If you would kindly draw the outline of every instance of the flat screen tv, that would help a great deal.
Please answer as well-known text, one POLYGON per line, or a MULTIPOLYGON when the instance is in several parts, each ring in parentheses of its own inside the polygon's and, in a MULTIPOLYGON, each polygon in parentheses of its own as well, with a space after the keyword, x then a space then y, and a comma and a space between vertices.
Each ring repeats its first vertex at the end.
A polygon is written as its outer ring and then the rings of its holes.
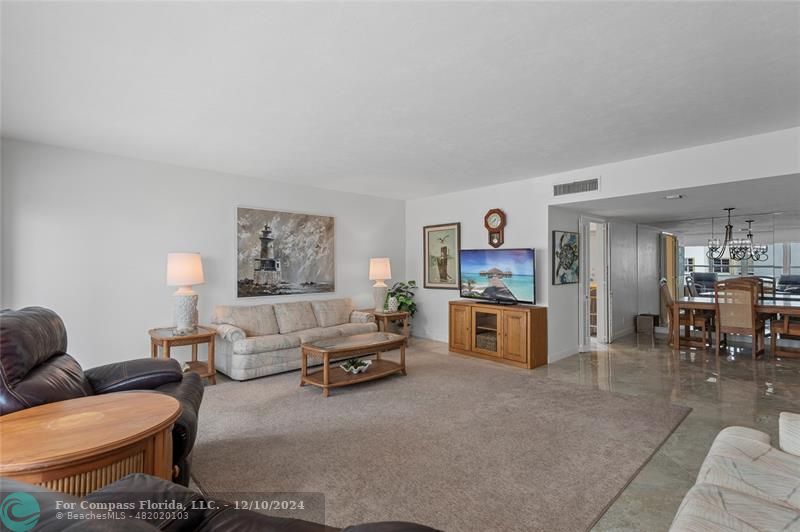
POLYGON ((531 249, 470 249, 460 251, 460 289, 462 297, 489 301, 497 303, 535 303, 535 251, 531 249))

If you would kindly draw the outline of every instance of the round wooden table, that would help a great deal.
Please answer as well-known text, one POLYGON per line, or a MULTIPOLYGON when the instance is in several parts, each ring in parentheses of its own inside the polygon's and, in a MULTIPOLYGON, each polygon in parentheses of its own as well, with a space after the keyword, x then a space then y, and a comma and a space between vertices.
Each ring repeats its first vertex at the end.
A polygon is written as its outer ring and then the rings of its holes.
POLYGON ((170 480, 172 476, 172 427, 181 410, 180 403, 172 397, 155 392, 121 392, 79 398, 42 405, 0 416, 0 433, 2 437, 2 452, 0 456, 0 476, 43 486, 49 489, 81 497, 128 474, 140 472, 170 480))

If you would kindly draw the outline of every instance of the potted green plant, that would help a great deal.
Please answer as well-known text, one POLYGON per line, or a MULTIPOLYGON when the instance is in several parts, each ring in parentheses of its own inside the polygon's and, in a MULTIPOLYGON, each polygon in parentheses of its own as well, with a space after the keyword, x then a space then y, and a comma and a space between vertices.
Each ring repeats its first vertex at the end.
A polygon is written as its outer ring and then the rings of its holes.
POLYGON ((400 311, 404 311, 409 313, 409 317, 412 318, 416 312, 416 304, 413 300, 417 286, 416 281, 411 280, 406 282, 397 282, 387 291, 387 301, 394 297, 397 301, 397 309, 400 311))

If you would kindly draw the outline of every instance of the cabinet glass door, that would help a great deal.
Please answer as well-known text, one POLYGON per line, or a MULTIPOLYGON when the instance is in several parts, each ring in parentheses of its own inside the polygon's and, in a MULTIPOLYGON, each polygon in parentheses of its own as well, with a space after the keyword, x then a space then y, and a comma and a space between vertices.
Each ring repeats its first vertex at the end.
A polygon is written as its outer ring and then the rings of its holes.
POLYGON ((473 307, 472 320, 473 327, 472 332, 472 342, 473 350, 480 353, 492 356, 500 357, 502 353, 501 311, 490 309, 483 310, 473 307))

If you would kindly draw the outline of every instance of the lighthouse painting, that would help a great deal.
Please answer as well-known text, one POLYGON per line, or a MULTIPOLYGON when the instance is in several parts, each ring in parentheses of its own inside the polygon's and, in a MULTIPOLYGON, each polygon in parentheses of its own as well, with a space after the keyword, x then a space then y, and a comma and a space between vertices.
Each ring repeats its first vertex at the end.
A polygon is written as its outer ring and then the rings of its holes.
POLYGON ((237 234, 238 246, 237 269, 237 297, 248 297, 333 292, 335 288, 334 231, 334 217, 239 207, 237 211, 237 234))

